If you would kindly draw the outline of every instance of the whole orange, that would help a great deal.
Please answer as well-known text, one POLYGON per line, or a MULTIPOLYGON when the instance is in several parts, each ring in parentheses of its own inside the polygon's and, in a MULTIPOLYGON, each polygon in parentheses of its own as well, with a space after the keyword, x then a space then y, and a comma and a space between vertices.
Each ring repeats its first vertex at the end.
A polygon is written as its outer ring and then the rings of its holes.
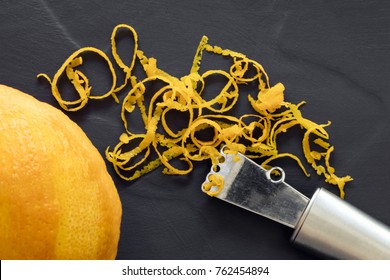
POLYGON ((79 126, 58 109, 16 89, 0 84, 0 259, 112 259, 116 257, 119 238, 122 210, 120 199, 114 183, 107 170, 103 158, 79 126))

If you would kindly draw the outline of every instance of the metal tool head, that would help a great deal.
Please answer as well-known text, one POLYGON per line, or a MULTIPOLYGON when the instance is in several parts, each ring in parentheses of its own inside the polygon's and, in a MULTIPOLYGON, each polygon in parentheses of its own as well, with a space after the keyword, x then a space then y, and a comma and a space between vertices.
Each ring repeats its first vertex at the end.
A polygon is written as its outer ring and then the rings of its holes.
POLYGON ((210 184, 210 175, 215 174, 223 177, 223 185, 222 189, 215 197, 243 208, 273 220, 290 227, 294 229, 297 223, 308 203, 309 199, 286 183, 284 182, 285 176, 283 169, 277 167, 267 170, 245 156, 239 153, 236 155, 224 153, 223 147, 221 153, 224 159, 223 162, 219 163, 216 169, 212 168, 208 174, 205 181, 202 185, 202 190, 205 191, 205 186, 210 184), (275 171, 280 174, 276 177, 273 175, 275 171))

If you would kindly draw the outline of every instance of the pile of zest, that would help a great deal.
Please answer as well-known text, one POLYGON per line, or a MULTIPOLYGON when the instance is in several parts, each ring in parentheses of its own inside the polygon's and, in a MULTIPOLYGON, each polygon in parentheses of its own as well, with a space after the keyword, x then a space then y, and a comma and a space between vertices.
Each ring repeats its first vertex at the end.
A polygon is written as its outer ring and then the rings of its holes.
MULTIPOLYGON (((297 125, 304 131, 302 142, 303 154, 308 164, 330 184, 339 187, 340 197, 344 198, 344 185, 353 179, 349 176, 338 177, 330 163, 330 157, 334 148, 329 142, 329 136, 325 128, 331 123, 319 124, 303 117, 300 108, 305 102, 294 104, 286 101, 284 94, 285 88, 281 82, 271 86, 268 76, 259 62, 248 58, 244 54, 209 44, 206 35, 202 38, 196 51, 190 72, 181 78, 169 74, 157 67, 157 59, 146 56, 138 45, 138 35, 132 26, 121 24, 115 27, 111 35, 112 56, 111 60, 103 51, 93 47, 87 47, 77 50, 67 59, 51 79, 47 74, 38 74, 50 83, 52 94, 64 110, 75 111, 82 109, 90 99, 101 99, 112 97, 117 103, 121 103, 121 118, 123 122, 123 131, 116 146, 112 148, 108 147, 105 153, 108 161, 112 163, 115 170, 120 177, 126 180, 134 180, 163 165, 163 173, 184 175, 193 171, 193 162, 209 160, 215 166, 221 158, 220 147, 225 145, 224 152, 235 154, 239 152, 250 158, 257 158, 263 167, 270 168, 272 161, 279 158, 292 158, 299 166, 305 175, 310 175, 297 155, 278 152, 277 137, 297 125), (83 56, 89 53, 95 53, 108 67, 112 83, 106 93, 94 93, 87 77, 78 67, 83 64, 83 56), (202 72, 201 67, 202 58, 205 52, 225 58, 231 62, 228 70, 215 69, 202 72), (134 48, 131 62, 127 64, 121 59, 117 49, 117 36, 121 33, 131 36, 134 48), (71 100, 65 100, 59 89, 59 84, 64 78, 70 81, 77 96, 71 100), (166 115, 173 112, 182 115, 188 124, 184 128, 174 129, 166 115), (212 79, 222 81, 224 86, 210 98, 205 99, 208 81, 212 79), (128 120, 130 114, 139 114, 143 122, 144 131, 140 133, 133 130, 128 120), (232 113, 240 99, 246 99, 250 111, 238 116, 232 113), (137 63, 143 67, 143 78, 137 77, 134 70, 137 63), (243 86, 250 86, 253 94, 241 94, 243 86), (119 83, 115 67, 122 71, 123 82, 119 83), (121 92, 126 92, 120 101, 118 97, 121 92), (207 131, 207 139, 201 134, 207 131)), ((216 195, 223 187, 223 180, 216 175, 211 180, 209 195, 216 195), (218 191, 211 191, 211 185, 219 185, 218 191)))

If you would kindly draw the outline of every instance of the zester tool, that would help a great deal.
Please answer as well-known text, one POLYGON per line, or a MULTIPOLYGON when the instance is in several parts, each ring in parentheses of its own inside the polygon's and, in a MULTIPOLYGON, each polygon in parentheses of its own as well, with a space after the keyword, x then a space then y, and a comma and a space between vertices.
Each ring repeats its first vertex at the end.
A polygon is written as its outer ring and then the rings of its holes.
POLYGON ((224 153, 222 148, 221 153, 225 160, 218 164, 217 168, 212 168, 202 186, 202 191, 209 181, 210 175, 217 174, 223 177, 223 188, 215 197, 285 225, 294 229, 290 240, 295 245, 303 247, 318 255, 336 259, 390 259, 390 227, 376 220, 330 192, 322 188, 317 189, 312 198, 308 198, 285 182, 285 174, 282 168, 276 167, 267 170, 245 156, 239 153, 235 155, 224 153), (273 172, 278 170, 279 176, 275 177, 273 172))

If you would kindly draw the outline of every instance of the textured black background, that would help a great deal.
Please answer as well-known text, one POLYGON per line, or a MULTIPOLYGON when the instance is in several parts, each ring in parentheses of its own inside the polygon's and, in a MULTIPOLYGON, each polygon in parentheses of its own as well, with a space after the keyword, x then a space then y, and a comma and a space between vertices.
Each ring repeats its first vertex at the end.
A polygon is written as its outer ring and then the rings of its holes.
MULTIPOLYGON (((85 46, 95 46, 110 54, 110 34, 116 24, 125 23, 132 25, 138 32, 141 49, 148 55, 158 58, 159 67, 176 76, 183 76, 189 72, 195 50, 202 35, 208 35, 210 43, 241 52, 262 63, 271 79, 271 83, 283 82, 286 88, 286 99, 291 102, 308 101, 303 110, 305 117, 321 123, 331 120, 332 124, 328 129, 335 151, 331 159, 339 175, 351 175, 355 180, 346 186, 346 200, 384 222, 390 225, 390 154, 389 150, 390 62, 390 1, 283 1, 102 1, 16 1, 0 0, 0 82, 29 93, 39 99, 59 107, 50 93, 48 84, 35 78, 41 71, 52 76, 66 58, 75 50, 85 46)), ((293 230, 203 194, 199 188, 210 167, 208 163, 196 164, 194 172, 187 176, 164 176, 159 169, 131 183, 120 180, 108 165, 118 188, 123 204, 123 219, 118 259, 310 259, 314 257, 291 246, 288 242, 293 230)), ((123 128, 119 116, 120 106, 108 99, 104 101, 91 101, 83 111, 67 114, 79 124, 102 153, 108 145, 114 146, 123 128)), ((313 172, 311 178, 306 178, 291 161, 281 161, 281 165, 286 171, 286 181, 309 197, 317 186, 323 186, 337 193, 336 188, 325 185, 313 172)), ((296 131, 280 145, 299 153, 300 132, 296 131)), ((95 87, 104 87, 105 81, 102 74, 102 80, 95 81, 95 87)))

